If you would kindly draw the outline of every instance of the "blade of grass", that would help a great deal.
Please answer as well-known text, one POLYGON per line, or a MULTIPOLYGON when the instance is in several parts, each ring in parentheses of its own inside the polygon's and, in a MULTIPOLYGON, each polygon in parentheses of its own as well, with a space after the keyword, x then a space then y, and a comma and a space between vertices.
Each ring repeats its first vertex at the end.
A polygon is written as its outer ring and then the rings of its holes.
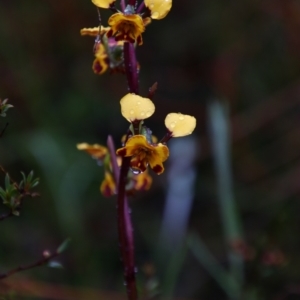
POLYGON ((199 262, 214 279, 224 291, 230 299, 241 299, 239 298, 241 291, 240 284, 236 280, 229 272, 222 267, 199 237, 195 233, 190 233, 187 240, 188 247, 194 255, 199 262))
POLYGON ((178 282, 178 277, 183 263, 186 256, 185 238, 194 197, 194 188, 196 176, 195 160, 197 152, 197 143, 194 137, 187 137, 185 138, 172 140, 169 145, 172 154, 168 163, 167 190, 166 200, 162 225, 160 235, 158 252, 162 267, 164 271, 163 289, 164 299, 174 299, 173 293, 178 282))
POLYGON ((243 283, 244 269, 242 256, 234 251, 232 246, 235 242, 243 240, 242 232, 240 222, 240 217, 237 210, 233 194, 233 188, 231 167, 230 144, 230 133, 228 117, 228 108, 226 104, 216 100, 215 100, 208 104, 208 119, 211 138, 212 149, 217 180, 218 200, 219 206, 227 249, 230 271, 233 277, 240 282, 241 286, 243 283))
POLYGON ((163 299, 168 300, 174 299, 174 292, 176 285, 178 282, 178 278, 182 269, 183 264, 185 260, 187 252, 187 247, 185 241, 183 244, 176 247, 172 253, 170 253, 169 259, 165 274, 165 279, 163 285, 163 299))

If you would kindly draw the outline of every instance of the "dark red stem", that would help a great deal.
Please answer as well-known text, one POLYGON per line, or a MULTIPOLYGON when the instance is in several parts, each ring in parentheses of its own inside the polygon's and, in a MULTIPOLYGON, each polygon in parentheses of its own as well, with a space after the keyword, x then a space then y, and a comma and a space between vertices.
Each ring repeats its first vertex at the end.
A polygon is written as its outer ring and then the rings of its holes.
POLYGON ((144 3, 144 1, 142 1, 137 10, 136 13, 141 13, 141 12, 145 6, 144 3))
POLYGON ((0 280, 4 279, 11 276, 16 273, 34 268, 40 266, 47 264, 50 260, 58 256, 59 254, 56 250, 53 254, 49 254, 49 256, 43 257, 37 261, 33 263, 24 266, 20 266, 5 273, 0 274, 0 280))
POLYGON ((148 98, 151 100, 153 100, 153 98, 157 89, 158 85, 158 84, 156 81, 149 89, 148 98))
POLYGON ((8 218, 13 216, 12 211, 11 212, 4 214, 0 216, 0 221, 2 221, 8 218))
POLYGON ((139 94, 139 85, 138 72, 137 63, 134 44, 126 42, 124 44, 124 59, 125 69, 128 85, 129 92, 132 93, 139 94))
POLYGON ((125 0, 121 0, 120 3, 121 9, 123 13, 125 10, 126 5, 125 0))
POLYGON ((130 5, 135 6, 136 4, 136 0, 128 0, 128 5, 130 5))
MULTIPOLYGON (((135 275, 134 248, 133 230, 131 220, 127 197, 126 194, 126 187, 128 174, 130 166, 131 157, 123 157, 122 164, 120 171, 119 180, 117 180, 118 188, 118 206, 117 210, 118 216, 118 220, 119 240, 121 255, 123 261, 124 277, 128 298, 130 300, 138 300, 135 275)), ((138 94, 139 89, 138 74, 137 63, 134 45, 132 43, 124 42, 124 62, 129 91, 131 93, 138 94)), ((129 0, 129 5, 132 2, 129 0)))
POLYGON ((172 132, 171 132, 168 130, 166 134, 159 142, 160 143, 167 143, 172 137, 172 132))
POLYGON ((0 137, 2 137, 6 129, 9 124, 7 122, 4 128, 3 128, 0 134, 0 137))
POLYGON ((133 231, 131 222, 130 213, 127 200, 126 193, 127 176, 128 174, 130 163, 130 157, 124 157, 122 163, 120 173, 118 189, 118 206, 117 210, 118 214, 118 219, 119 239, 121 254, 123 262, 124 274, 124 278, 127 291, 128 299, 131 300, 137 300, 137 292, 135 276, 134 249, 133 231))

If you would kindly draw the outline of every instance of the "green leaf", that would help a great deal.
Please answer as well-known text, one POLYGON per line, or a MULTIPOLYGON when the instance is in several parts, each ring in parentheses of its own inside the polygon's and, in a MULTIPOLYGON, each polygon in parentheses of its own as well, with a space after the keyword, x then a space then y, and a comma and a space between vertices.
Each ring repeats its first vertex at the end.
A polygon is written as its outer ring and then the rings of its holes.
POLYGON ((15 210, 11 212, 13 213, 12 214, 16 216, 19 216, 20 214, 20 212, 16 210, 15 210))
POLYGON ((49 261, 48 266, 49 267, 54 268, 63 269, 63 267, 61 263, 56 261, 49 261))
POLYGON ((71 240, 72 239, 68 238, 57 248, 56 252, 57 250, 57 254, 58 252, 59 254, 65 251, 69 245, 69 244, 71 240))
POLYGON ((1 187, 0 188, 0 195, 6 196, 4 195, 6 195, 6 191, 1 187))
POLYGON ((229 272, 222 266, 212 254, 203 241, 196 234, 192 233, 188 236, 187 244, 193 254, 198 261, 207 271, 215 280, 224 291, 227 295, 229 299, 240 299, 241 291, 242 287, 239 281, 229 272))
POLYGON ((36 178, 36 180, 35 178, 31 184, 31 188, 32 188, 38 185, 39 183, 39 178, 36 178))
POLYGON ((29 174, 27 178, 27 181, 29 184, 32 180, 34 174, 33 169, 29 174))
POLYGON ((5 188, 8 189, 10 185, 10 179, 8 173, 6 173, 5 180, 5 188))
POLYGON ((24 172, 21 172, 22 177, 24 182, 26 182, 26 176, 24 172))

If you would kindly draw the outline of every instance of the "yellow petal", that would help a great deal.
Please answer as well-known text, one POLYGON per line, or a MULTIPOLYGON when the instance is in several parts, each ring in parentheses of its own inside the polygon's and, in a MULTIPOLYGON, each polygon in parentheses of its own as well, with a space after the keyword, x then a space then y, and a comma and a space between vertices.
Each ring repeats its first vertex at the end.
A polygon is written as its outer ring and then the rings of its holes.
POLYGON ((132 14, 114 13, 108 20, 108 24, 112 27, 107 33, 107 37, 115 36, 116 41, 127 41, 132 43, 137 42, 138 46, 142 44, 142 38, 141 34, 145 31, 145 26, 143 20, 141 16, 137 14, 132 14))
POLYGON ((189 115, 185 115, 180 113, 171 113, 166 116, 165 121, 165 125, 172 134, 173 137, 179 137, 188 135, 192 133, 195 128, 196 124, 196 120, 195 117, 189 115))
POLYGON ((95 56, 95 60, 93 61, 92 68, 95 74, 101 75, 102 74, 108 69, 109 64, 109 60, 105 49, 102 43, 100 43, 97 48, 96 51, 95 56))
POLYGON ((82 35, 97 36, 99 33, 99 27, 96 27, 92 28, 84 28, 80 30, 80 34, 82 35))
POLYGON ((76 145, 78 150, 83 150, 89 154, 94 158, 99 159, 103 159, 107 153, 108 152, 106 147, 102 146, 98 144, 91 145, 86 143, 81 143, 76 145))
POLYGON ((100 57, 101 58, 95 58, 94 62, 93 60, 92 68, 95 74, 101 75, 108 69, 108 65, 107 60, 105 57, 104 59, 100 57))
POLYGON ((116 1, 114 0, 92 0, 93 4, 97 6, 97 7, 104 8, 109 8, 111 4, 112 4, 116 1))
POLYGON ((113 177, 109 172, 105 172, 105 177, 103 181, 100 186, 100 190, 102 194, 106 197, 109 197, 115 194, 116 194, 116 185, 114 181, 113 177))
POLYGON ((124 118, 125 118, 130 122, 132 122, 136 120, 141 120, 151 117, 155 110, 155 107, 153 103, 150 99, 141 97, 141 96, 134 94, 129 93, 122 98, 120 102, 121 106, 121 112, 124 118))
POLYGON ((152 19, 156 19, 158 20, 163 18, 167 15, 170 10, 172 6, 172 0, 144 0, 145 5, 151 12, 151 17, 152 19))
POLYGON ((99 27, 87 28, 83 28, 80 30, 80 34, 83 36, 87 35, 89 36, 93 36, 95 37, 99 35, 99 34, 100 33, 100 35, 102 35, 106 33, 106 32, 110 30, 110 27, 105 27, 101 26, 100 31, 100 32, 99 31, 99 27))
POLYGON ((145 27, 146 26, 148 25, 152 22, 151 18, 147 17, 143 19, 143 23, 145 27))
POLYGON ((150 189, 152 183, 152 179, 150 175, 148 174, 147 169, 146 171, 138 175, 134 176, 133 181, 134 179, 134 186, 135 190, 141 191, 144 190, 149 190, 149 187, 150 189))
POLYGON ((169 151, 168 147, 160 143, 156 146, 153 146, 152 153, 152 154, 148 156, 148 161, 150 165, 150 166, 153 170, 155 172, 159 175, 164 172, 164 168, 162 163, 169 157, 169 151))
POLYGON ((123 157, 133 156, 134 155, 135 155, 137 151, 138 153, 140 148, 149 148, 150 145, 148 144, 146 139, 145 136, 141 135, 136 135, 129 138, 125 146, 119 149, 117 149, 116 154, 123 157))

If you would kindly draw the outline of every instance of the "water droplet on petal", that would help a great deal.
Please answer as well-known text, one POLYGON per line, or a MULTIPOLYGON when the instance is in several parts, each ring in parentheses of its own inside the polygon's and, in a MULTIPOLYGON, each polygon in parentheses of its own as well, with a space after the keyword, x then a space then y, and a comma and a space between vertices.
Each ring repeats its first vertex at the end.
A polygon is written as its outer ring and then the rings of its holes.
POLYGON ((170 124, 171 129, 172 128, 174 128, 176 124, 173 122, 170 124))
POLYGON ((141 116, 144 116, 145 114, 145 112, 143 111, 141 111, 141 116))
POLYGON ((134 110, 130 110, 130 114, 134 114, 134 110))
POLYGON ((140 101, 139 102, 138 100, 137 105, 140 105, 140 101))
POLYGON ((184 116, 180 116, 179 119, 180 120, 184 120, 184 116))
POLYGON ((147 112, 146 113, 146 117, 147 117, 151 116, 151 112, 149 111, 147 112))
POLYGON ((140 169, 131 168, 131 170, 134 175, 138 175, 142 173, 140 169))
POLYGON ((103 161, 99 160, 97 158, 98 157, 92 156, 94 159, 97 159, 97 162, 98 167, 99 166, 103 166, 103 161))
POLYGON ((153 19, 158 18, 160 14, 157 12, 153 12, 151 15, 151 16, 153 19))
POLYGON ((151 10, 154 6, 154 4, 151 4, 150 7, 151 10))

